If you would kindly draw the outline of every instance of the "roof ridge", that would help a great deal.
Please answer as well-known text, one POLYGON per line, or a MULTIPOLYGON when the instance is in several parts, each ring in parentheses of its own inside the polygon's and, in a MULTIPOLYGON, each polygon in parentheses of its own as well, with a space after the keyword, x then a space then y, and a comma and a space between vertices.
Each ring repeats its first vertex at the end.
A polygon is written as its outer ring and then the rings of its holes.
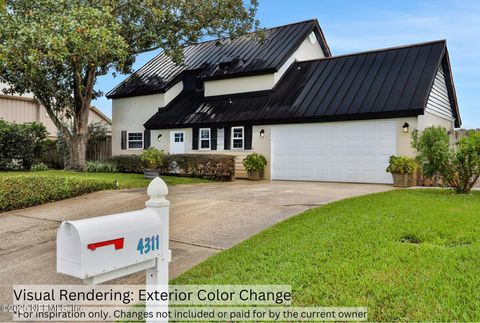
POLYGON ((447 40, 445 39, 440 39, 438 40, 430 41, 418 43, 414 43, 406 45, 395 46, 376 49, 356 52, 345 54, 328 57, 318 58, 320 59, 315 59, 300 61, 299 61, 295 63, 300 63, 318 61, 328 60, 332 59, 348 57, 353 56, 367 54, 372 53, 376 53, 386 51, 410 48, 429 45, 437 43, 445 43, 446 45, 447 40))
MULTIPOLYGON (((262 29, 265 30, 271 30, 280 28, 289 27, 294 25, 303 24, 309 22, 315 22, 319 23, 317 18, 310 18, 312 19, 308 19, 296 22, 271 27, 262 29)), ((183 46, 185 48, 198 45, 216 41, 229 39, 232 37, 225 37, 223 38, 218 38, 196 42, 191 44, 187 44, 183 46)), ((240 37, 250 35, 255 33, 258 31, 251 31, 239 36, 240 37)))

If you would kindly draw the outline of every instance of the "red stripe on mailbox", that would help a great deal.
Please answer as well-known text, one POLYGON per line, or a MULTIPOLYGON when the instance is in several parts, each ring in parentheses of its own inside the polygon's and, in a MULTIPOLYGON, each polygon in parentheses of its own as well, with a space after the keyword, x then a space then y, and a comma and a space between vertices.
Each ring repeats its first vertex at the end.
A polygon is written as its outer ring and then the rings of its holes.
POLYGON ((104 241, 93 243, 88 244, 87 247, 89 249, 93 251, 97 248, 113 244, 115 248, 115 250, 122 249, 123 249, 124 245, 124 238, 119 238, 115 239, 104 241))

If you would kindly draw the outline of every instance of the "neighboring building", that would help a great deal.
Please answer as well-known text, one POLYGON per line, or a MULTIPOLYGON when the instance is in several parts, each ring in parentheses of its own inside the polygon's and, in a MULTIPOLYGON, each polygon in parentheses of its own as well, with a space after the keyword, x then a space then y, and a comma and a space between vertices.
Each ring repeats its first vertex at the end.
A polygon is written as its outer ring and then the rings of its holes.
MULTIPOLYGON (((35 100, 31 94, 21 95, 23 96, 9 95, 5 95, 1 90, 5 85, 0 84, 0 119, 15 123, 38 122, 44 124, 49 134, 49 138, 53 139, 57 137, 57 129, 53 122, 48 115, 44 107, 35 100)), ((92 106, 89 115, 89 123, 96 122, 100 122, 106 125, 110 128, 111 126, 111 120, 99 110, 95 107, 92 106)))
MULTIPOLYGON (((112 154, 141 153, 142 149, 152 146, 169 153, 224 153, 238 156, 238 166, 246 154, 257 151, 268 158, 266 177, 276 180, 305 180, 351 182, 392 183, 392 176, 385 172, 390 155, 415 155, 410 144, 410 131, 440 124, 449 130, 462 125, 459 113, 446 44, 444 40, 332 57, 322 32, 315 19, 266 30, 263 44, 253 37, 245 36, 234 39, 215 40, 184 47, 184 65, 175 64, 162 52, 106 95, 113 100, 112 154)), ((246 175, 239 166, 237 174, 246 175)))

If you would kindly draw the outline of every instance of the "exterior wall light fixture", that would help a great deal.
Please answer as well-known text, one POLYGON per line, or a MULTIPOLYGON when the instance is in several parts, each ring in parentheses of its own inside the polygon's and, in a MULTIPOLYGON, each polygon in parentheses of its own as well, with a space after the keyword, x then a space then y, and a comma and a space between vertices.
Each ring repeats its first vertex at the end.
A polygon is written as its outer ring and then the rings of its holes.
POLYGON ((408 133, 409 131, 409 124, 405 122, 403 126, 403 133, 408 133))
POLYGON ((265 134, 265 130, 263 129, 262 129, 259 134, 260 136, 260 138, 264 138, 265 134))
POLYGON ((162 134, 159 134, 157 137, 157 141, 160 141, 162 136, 162 134))

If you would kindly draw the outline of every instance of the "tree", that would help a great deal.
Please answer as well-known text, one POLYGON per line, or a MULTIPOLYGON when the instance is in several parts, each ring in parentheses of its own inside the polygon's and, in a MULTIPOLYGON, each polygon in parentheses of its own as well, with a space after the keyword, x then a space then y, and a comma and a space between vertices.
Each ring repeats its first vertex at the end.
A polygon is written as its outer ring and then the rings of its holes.
POLYGON ((44 125, 35 122, 22 124, 10 123, 0 119, 0 169, 18 168, 20 167, 25 170, 30 170, 33 163, 41 157, 43 153, 43 149, 47 136, 47 131, 44 125))
POLYGON ((258 0, 253 0, 246 6, 242 0, 0 0, 0 80, 8 84, 7 94, 31 92, 46 109, 49 116, 68 142, 69 161, 66 168, 80 169, 84 166, 88 133, 87 128, 89 108, 92 100, 102 94, 94 90, 96 78, 109 72, 130 73, 137 54, 161 47, 177 64, 182 62, 182 47, 209 36, 224 37, 228 36, 235 37, 245 33, 253 28, 258 29, 258 22, 255 18, 258 0))
POLYGON ((441 127, 428 127, 420 134, 416 132, 413 134, 412 146, 419 152, 417 157, 421 164, 425 175, 432 177, 438 174, 443 179, 444 183, 453 188, 457 193, 468 194, 480 177, 480 132, 470 131, 453 146, 449 145, 449 137, 447 131, 441 127))

